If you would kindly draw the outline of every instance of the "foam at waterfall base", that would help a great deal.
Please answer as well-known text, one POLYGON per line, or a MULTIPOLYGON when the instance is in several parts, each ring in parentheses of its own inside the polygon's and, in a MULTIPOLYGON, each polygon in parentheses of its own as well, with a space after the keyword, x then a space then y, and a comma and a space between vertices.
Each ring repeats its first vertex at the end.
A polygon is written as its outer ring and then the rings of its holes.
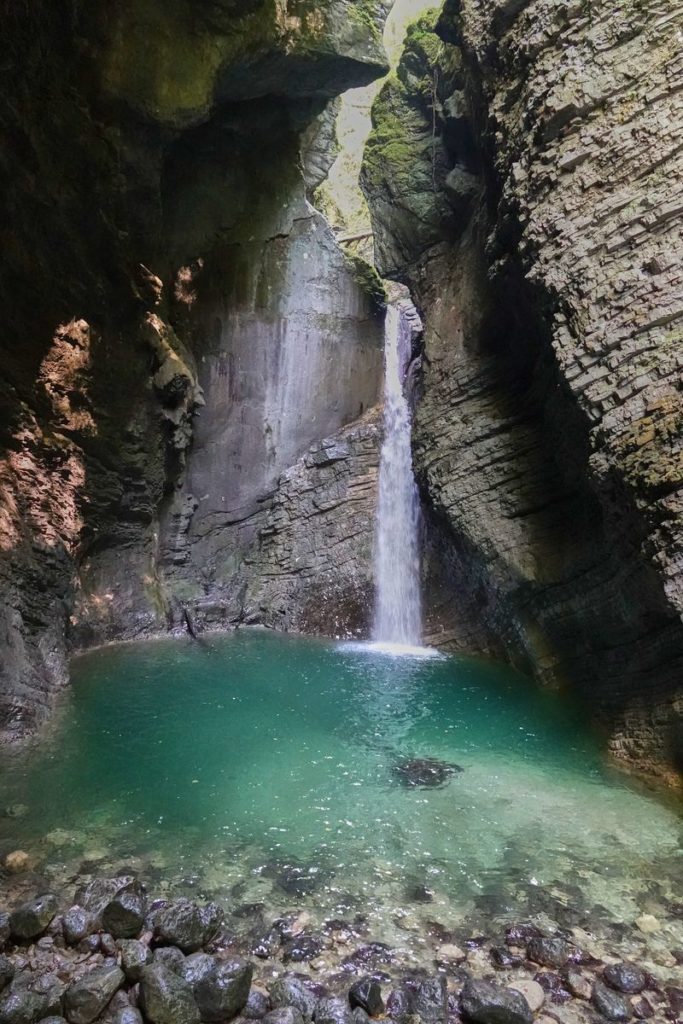
POLYGON ((379 640, 377 641, 356 641, 339 643, 339 647, 344 650, 373 655, 374 654, 391 657, 402 658, 442 659, 447 656, 435 648, 379 640))

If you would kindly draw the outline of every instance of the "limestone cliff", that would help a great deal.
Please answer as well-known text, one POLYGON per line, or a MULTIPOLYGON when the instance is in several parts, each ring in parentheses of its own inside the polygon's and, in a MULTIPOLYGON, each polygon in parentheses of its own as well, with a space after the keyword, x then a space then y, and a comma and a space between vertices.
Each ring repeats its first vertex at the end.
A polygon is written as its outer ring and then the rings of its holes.
MULTIPOLYGON (((197 5, 187 0, 117 0, 106 5, 59 1, 3 5, 2 97, 0 101, 0 174, 7 215, 2 219, 0 286, 4 315, 0 476, 1 490, 0 728, 5 736, 22 736, 45 720, 74 646, 167 629, 188 613, 217 625, 242 619, 277 620, 285 591, 306 605, 305 586, 275 550, 293 488, 287 470, 309 457, 323 478, 330 471, 329 494, 352 484, 345 478, 355 470, 372 485, 371 444, 342 431, 377 400, 382 334, 371 296, 335 245, 328 227, 306 202, 305 189, 319 177, 323 110, 341 90, 369 82, 386 70, 379 30, 387 7, 382 1, 218 0, 197 5), (317 461, 308 449, 341 430, 349 461, 317 461), (246 591, 244 566, 261 560, 264 583, 246 591), (276 584, 280 567, 290 583, 276 584)), ((369 567, 347 559, 335 594, 342 604, 368 586, 369 567)), ((319 542, 315 572, 337 553, 319 542)), ((337 628, 339 610, 330 600, 328 629, 337 628)))
POLYGON ((448 548, 451 590, 478 607, 479 631, 445 604, 449 644, 483 649, 500 640, 511 659, 551 685, 570 684, 585 697, 618 756, 664 774, 683 763, 681 675, 683 667, 683 511, 681 261, 681 15, 657 0, 616 5, 609 0, 580 4, 525 0, 518 3, 448 0, 434 34, 435 18, 414 27, 397 78, 386 85, 377 103, 362 181, 372 210, 381 271, 410 283, 426 322, 422 391, 416 419, 415 460, 430 513, 448 548))

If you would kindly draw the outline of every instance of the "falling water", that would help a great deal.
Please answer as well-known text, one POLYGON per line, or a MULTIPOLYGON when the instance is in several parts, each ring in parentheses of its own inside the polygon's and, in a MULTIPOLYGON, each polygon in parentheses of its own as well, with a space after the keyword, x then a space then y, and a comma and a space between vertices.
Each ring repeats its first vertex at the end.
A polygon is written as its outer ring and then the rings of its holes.
POLYGON ((411 443, 411 414, 403 385, 411 347, 411 333, 408 321, 399 307, 391 305, 387 311, 385 330, 384 440, 381 449, 375 562, 376 596, 374 639, 384 643, 419 646, 422 634, 419 549, 418 542, 419 514, 419 499, 412 466, 411 443))

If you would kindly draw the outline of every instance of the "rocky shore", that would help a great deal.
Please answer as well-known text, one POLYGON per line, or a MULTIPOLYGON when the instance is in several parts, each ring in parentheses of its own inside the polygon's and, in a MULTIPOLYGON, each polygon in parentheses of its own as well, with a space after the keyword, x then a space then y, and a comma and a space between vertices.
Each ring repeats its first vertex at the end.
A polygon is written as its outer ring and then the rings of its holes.
POLYGON ((236 904, 228 910, 216 902, 195 902, 184 897, 157 900, 135 876, 91 879, 68 899, 51 892, 39 892, 0 913, 0 1024, 189 1024, 257 1021, 272 1024, 365 1024, 374 1017, 400 1024, 532 1024, 597 1024, 601 1021, 646 1020, 676 1022, 683 1012, 682 949, 673 949, 660 967, 624 961, 609 942, 597 941, 584 930, 563 928, 543 914, 507 927, 501 934, 458 936, 435 925, 431 936, 433 968, 406 969, 389 945, 370 936, 362 913, 348 919, 328 919, 315 931, 310 913, 298 909, 266 921, 263 904, 236 904))

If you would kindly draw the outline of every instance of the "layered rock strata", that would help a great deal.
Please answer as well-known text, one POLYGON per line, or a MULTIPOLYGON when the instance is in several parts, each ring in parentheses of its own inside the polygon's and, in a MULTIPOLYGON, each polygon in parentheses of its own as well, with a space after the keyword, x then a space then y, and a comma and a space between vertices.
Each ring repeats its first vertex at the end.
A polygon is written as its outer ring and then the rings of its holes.
POLYGON ((681 182, 680 16, 656 0, 615 9, 612 2, 554 5, 541 0, 511 4, 463 0, 447 3, 433 35, 434 20, 414 27, 397 79, 385 86, 374 111, 375 128, 366 157, 363 182, 373 213, 380 270, 408 282, 426 315, 423 391, 416 418, 414 458, 431 513, 451 542, 450 584, 479 607, 479 636, 452 616, 447 641, 456 648, 501 641, 512 660, 552 685, 568 684, 582 693, 609 733, 611 748, 621 757, 662 774, 681 766, 682 568, 681 332, 681 182))

